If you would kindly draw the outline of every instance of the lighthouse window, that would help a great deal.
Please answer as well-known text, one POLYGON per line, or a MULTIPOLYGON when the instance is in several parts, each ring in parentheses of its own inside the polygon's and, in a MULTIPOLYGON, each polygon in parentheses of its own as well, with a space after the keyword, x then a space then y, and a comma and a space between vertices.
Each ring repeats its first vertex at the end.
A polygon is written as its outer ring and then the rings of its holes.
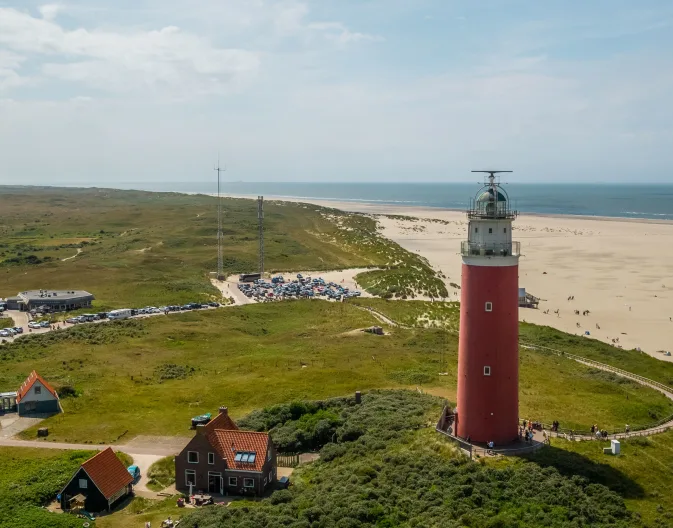
POLYGON ((478 233, 478 227, 475 227, 475 233, 478 233))
POLYGON ((492 234, 493 230, 492 228, 489 228, 489 234, 492 234))
POLYGON ((486 302, 485 305, 485 311, 488 312, 492 312, 493 305, 492 307, 492 302, 486 302))
POLYGON ((507 228, 503 228, 503 233, 506 233, 507 232, 507 228))
POLYGON ((491 374, 491 367, 489 366, 484 366, 484 376, 490 376, 491 374))

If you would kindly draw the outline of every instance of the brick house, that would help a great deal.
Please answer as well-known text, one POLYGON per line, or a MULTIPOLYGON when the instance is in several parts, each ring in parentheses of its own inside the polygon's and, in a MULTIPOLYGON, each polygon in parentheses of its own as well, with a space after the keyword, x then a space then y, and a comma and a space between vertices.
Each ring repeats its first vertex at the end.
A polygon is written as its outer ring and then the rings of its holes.
POLYGON ((220 407, 218 415, 206 425, 198 425, 194 437, 175 459, 176 489, 186 493, 190 493, 190 484, 193 492, 202 491, 210 493, 234 495, 262 495, 276 481, 276 453, 268 433, 241 431, 229 416, 226 407, 220 407))

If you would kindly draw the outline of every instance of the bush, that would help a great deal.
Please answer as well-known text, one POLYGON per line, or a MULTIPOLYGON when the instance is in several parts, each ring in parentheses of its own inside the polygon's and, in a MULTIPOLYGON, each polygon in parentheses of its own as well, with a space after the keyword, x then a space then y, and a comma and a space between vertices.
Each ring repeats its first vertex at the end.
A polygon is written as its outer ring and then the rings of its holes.
MULTIPOLYGON (((474 463, 454 451, 443 449, 441 456, 428 440, 433 431, 414 431, 423 423, 436 416, 443 402, 439 399, 409 391, 382 391, 366 394, 361 405, 355 405, 349 400, 314 402, 325 411, 339 412, 343 431, 357 431, 362 434, 355 441, 324 445, 319 461, 296 470, 293 476, 296 484, 253 506, 226 509, 209 507, 186 514, 180 524, 186 528, 218 528, 224 526, 234 528, 263 527, 413 527, 440 526, 449 528, 531 526, 625 528, 639 525, 638 519, 627 510, 623 500, 605 487, 577 477, 564 477, 554 468, 543 468, 533 463, 520 463, 502 466, 474 463)), ((300 421, 306 414, 299 419, 285 422, 283 427, 300 421)))

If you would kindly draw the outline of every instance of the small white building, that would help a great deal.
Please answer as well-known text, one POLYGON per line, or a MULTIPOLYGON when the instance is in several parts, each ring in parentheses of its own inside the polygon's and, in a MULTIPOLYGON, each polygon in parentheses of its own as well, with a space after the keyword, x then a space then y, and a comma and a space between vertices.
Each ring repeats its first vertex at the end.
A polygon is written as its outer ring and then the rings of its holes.
POLYGON ((60 413, 61 409, 58 394, 36 371, 32 371, 31 373, 18 390, 16 400, 18 407, 18 412, 20 416, 35 413, 60 413))

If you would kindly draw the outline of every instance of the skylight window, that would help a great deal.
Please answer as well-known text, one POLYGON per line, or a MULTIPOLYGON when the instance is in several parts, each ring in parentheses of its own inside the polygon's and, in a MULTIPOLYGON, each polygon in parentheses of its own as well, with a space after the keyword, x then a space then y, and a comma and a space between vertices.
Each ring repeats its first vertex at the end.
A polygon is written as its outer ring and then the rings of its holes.
POLYGON ((256 459, 256 453, 248 451, 240 451, 236 452, 234 460, 235 462, 248 463, 254 463, 256 459))

